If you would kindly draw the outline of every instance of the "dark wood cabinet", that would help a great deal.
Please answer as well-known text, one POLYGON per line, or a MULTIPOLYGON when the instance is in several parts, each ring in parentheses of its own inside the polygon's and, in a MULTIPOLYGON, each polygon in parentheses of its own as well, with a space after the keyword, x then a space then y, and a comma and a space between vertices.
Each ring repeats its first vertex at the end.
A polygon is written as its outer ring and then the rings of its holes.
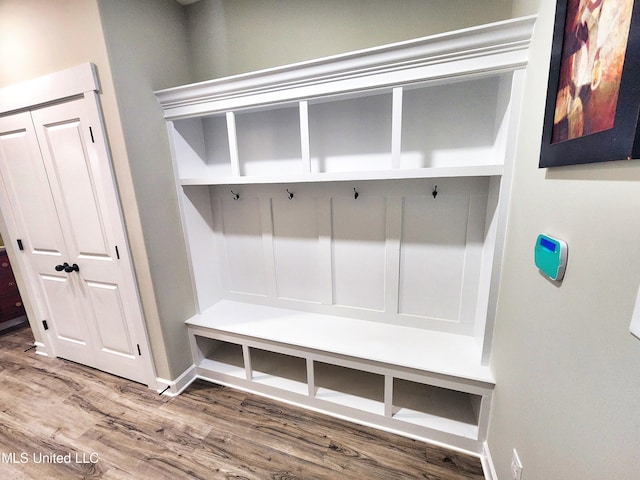
POLYGON ((6 250, 0 247, 0 330, 13 326, 25 320, 25 310, 17 286, 6 250))

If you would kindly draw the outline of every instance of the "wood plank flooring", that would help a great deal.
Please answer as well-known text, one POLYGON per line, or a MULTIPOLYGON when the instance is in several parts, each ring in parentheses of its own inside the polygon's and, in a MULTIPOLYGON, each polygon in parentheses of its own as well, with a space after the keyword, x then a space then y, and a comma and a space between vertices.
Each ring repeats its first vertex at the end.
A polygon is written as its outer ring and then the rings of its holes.
POLYGON ((60 359, 52 359, 36 355, 34 350, 26 350, 34 343, 29 328, 17 328, 0 335, 0 479, 154 479, 243 479, 250 480, 341 479, 429 479, 433 480, 484 479, 479 459, 361 426, 228 388, 197 381, 178 397, 161 396, 144 386, 60 359))

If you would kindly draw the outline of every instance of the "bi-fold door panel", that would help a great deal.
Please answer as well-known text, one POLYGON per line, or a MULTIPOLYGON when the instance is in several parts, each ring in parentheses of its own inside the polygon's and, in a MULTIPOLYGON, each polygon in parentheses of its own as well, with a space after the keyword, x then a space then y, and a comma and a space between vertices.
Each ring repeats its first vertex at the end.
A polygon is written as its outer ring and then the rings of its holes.
POLYGON ((134 343, 126 322, 126 314, 122 296, 119 285, 115 283, 101 281, 85 280, 84 285, 90 301, 98 332, 101 349, 115 355, 129 359, 133 359, 136 353, 134 343))
POLYGON ((128 254, 108 152, 103 140, 98 106, 94 98, 84 96, 0 119, 0 166, 6 194, 5 201, 14 220, 11 224, 12 234, 21 239, 24 250, 21 258, 26 279, 31 284, 30 299, 39 321, 46 321, 52 354, 138 381, 146 382, 150 365, 141 358, 141 351, 147 352, 140 308, 131 271, 127 269, 128 254))
POLYGON ((115 259, 115 240, 110 238, 109 207, 100 183, 109 172, 102 170, 89 153, 90 136, 89 123, 84 117, 84 105, 81 99, 33 111, 32 115, 60 222, 67 241, 67 263, 79 265, 80 271, 67 274, 72 281, 77 282, 77 299, 84 309, 85 321, 93 330, 93 345, 105 364, 117 364, 120 372, 130 361, 132 366, 136 356, 136 347, 133 333, 126 320, 125 294, 120 287, 122 280, 120 268, 115 259))
POLYGON ((110 250, 108 245, 104 219, 97 197, 98 188, 95 182, 89 163, 90 159, 85 147, 86 141, 81 130, 80 117, 73 117, 61 120, 63 108, 55 108, 33 112, 42 146, 51 187, 57 197, 56 205, 59 214, 66 217, 65 223, 74 234, 68 237, 73 240, 68 247, 73 251, 72 255, 84 258, 105 259, 110 258, 110 250))
POLYGON ((11 202, 13 215, 18 223, 29 222, 30 228, 24 232, 23 244, 29 253, 36 255, 44 255, 48 258, 60 256, 65 247, 57 217, 57 213, 50 197, 49 184, 42 160, 31 117, 27 112, 0 119, 0 154, 2 170, 2 180, 11 202))
POLYGON ((28 281, 32 281, 44 295, 35 296, 32 300, 55 333, 57 340, 57 354, 91 366, 98 365, 87 349, 93 340, 80 304, 68 300, 78 293, 78 286, 65 271, 57 271, 55 267, 65 262, 67 250, 50 186, 30 114, 28 112, 0 119, 0 147, 2 178, 16 223, 27 227, 21 229, 22 243, 31 268, 24 272, 28 281))

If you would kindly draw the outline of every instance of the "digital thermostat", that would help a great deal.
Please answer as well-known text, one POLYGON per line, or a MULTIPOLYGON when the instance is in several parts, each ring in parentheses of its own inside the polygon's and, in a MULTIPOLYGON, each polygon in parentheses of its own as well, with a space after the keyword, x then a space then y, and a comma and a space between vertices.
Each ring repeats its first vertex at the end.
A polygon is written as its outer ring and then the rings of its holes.
POLYGON ((568 253, 568 248, 566 242, 541 233, 537 238, 534 253, 535 264, 542 274, 555 281, 560 281, 564 276, 567 263, 568 253))

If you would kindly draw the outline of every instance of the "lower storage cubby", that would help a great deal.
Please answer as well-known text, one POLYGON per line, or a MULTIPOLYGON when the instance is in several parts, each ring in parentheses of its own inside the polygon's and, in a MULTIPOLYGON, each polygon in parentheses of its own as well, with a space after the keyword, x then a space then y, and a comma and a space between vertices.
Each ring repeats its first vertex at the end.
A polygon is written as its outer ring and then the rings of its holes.
POLYGON ((316 361, 314 362, 315 398, 363 411, 380 415, 384 415, 384 376, 363 371, 316 361))
POLYGON ((242 347, 241 345, 218 340, 205 337, 195 336, 195 341, 201 360, 198 366, 203 369, 243 379, 246 378, 246 373, 242 347))
POLYGON ((396 378, 393 385, 392 418, 405 422, 455 434, 469 438, 478 438, 478 419, 477 415, 482 396, 396 378))
MULTIPOLYGON (((200 325, 189 325, 189 333, 193 350, 197 377, 340 417, 358 423, 375 427, 421 440, 436 442, 476 453, 482 452, 494 382, 490 378, 445 374, 425 368, 410 367, 389 361, 382 362, 361 356, 349 356, 331 350, 335 343, 325 343, 326 349, 309 344, 308 336, 301 339, 307 342, 278 342, 267 337, 273 330, 286 331, 290 334, 304 330, 306 336, 311 329, 301 329, 301 317, 265 316, 261 323, 257 321, 248 328, 246 322, 225 324, 219 323, 216 329, 200 325)), ((360 340, 367 335, 367 331, 361 331, 360 340)), ((350 330, 345 329, 341 332, 344 337, 350 330)), ((359 347, 354 339, 354 352, 359 347)))
POLYGON ((288 391, 304 395, 308 395, 306 360, 302 358, 275 352, 254 348, 249 348, 251 366, 252 380, 257 383, 282 389, 288 391))

